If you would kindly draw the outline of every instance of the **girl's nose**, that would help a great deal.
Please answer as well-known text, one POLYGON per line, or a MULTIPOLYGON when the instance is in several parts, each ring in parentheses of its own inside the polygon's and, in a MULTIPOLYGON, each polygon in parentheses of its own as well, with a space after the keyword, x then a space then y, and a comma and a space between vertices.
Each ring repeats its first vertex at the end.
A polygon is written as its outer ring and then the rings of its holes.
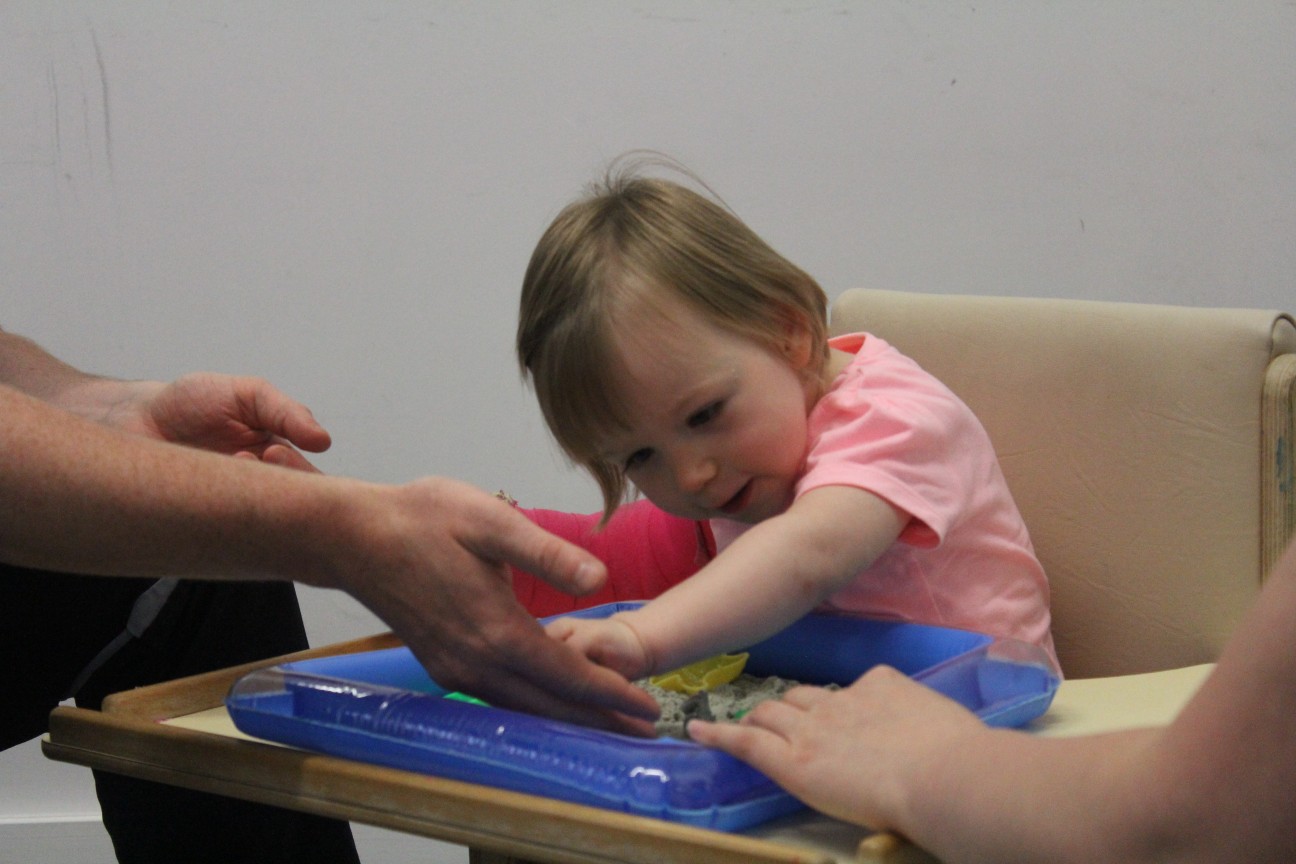
POLYGON ((675 473, 677 486, 686 493, 693 494, 701 491, 717 475, 717 468, 715 460, 711 458, 709 454, 698 452, 681 454, 676 460, 675 473))

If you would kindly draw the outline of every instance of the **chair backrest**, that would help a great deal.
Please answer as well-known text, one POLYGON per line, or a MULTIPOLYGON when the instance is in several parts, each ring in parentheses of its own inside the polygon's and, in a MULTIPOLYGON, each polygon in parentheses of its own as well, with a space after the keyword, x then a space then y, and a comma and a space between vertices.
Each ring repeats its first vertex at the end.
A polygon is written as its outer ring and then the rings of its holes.
POLYGON ((855 289, 846 292, 833 304, 833 333, 863 331, 876 334, 919 362, 967 401, 988 430, 1051 583, 1055 638, 1065 673, 1080 678, 1174 668, 1213 660, 1293 532, 1293 383, 1296 379, 1296 327, 1290 315, 1261 310, 1211 309, 1073 300, 937 295, 855 289))

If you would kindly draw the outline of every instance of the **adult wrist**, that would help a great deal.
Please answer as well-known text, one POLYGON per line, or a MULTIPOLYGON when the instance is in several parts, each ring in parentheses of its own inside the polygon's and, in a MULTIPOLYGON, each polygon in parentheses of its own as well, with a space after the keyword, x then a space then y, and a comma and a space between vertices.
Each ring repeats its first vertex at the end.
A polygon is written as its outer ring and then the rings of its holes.
POLYGON ((385 539, 394 529, 391 516, 392 508, 383 504, 384 498, 392 492, 388 487, 348 478, 302 475, 311 487, 292 497, 293 506, 286 532, 292 539, 286 562, 290 570, 286 575, 296 581, 316 587, 356 592, 356 581, 372 571, 375 555, 396 540, 385 539))

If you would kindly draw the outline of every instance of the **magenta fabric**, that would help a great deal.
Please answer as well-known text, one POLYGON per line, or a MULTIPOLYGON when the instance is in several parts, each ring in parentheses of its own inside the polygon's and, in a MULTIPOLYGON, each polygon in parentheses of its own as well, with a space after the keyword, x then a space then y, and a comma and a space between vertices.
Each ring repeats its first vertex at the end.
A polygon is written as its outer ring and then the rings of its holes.
POLYGON ((546 616, 610 602, 651 599, 696 572, 711 558, 714 545, 707 524, 669 515, 643 499, 620 507, 603 530, 596 530, 602 513, 577 514, 541 509, 518 508, 521 512, 541 527, 590 551, 608 566, 609 580, 599 592, 582 597, 574 597, 520 570, 513 569, 513 587, 518 600, 535 616, 546 616))

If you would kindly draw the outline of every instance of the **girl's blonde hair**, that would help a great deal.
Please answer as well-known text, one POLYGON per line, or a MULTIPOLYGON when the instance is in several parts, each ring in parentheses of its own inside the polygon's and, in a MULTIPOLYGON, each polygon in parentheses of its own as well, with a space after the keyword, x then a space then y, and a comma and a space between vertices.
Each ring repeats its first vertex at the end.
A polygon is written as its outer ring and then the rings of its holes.
MULTIPOLYGON (((524 376, 530 374, 546 423, 567 456, 593 474, 604 496, 604 522, 624 499, 628 489, 623 467, 603 460, 596 451, 599 441, 627 426, 614 384, 617 353, 612 317, 629 309, 628 299, 651 301, 653 292, 663 292, 685 302, 713 324, 781 353, 791 327, 810 335, 811 359, 804 372, 817 387, 827 356, 827 298, 815 280, 772 249, 721 203, 674 182, 642 175, 643 159, 614 161, 603 179, 589 188, 585 196, 563 209, 539 240, 524 276, 516 348, 524 376)), ((673 162, 669 166, 698 182, 673 162)))

